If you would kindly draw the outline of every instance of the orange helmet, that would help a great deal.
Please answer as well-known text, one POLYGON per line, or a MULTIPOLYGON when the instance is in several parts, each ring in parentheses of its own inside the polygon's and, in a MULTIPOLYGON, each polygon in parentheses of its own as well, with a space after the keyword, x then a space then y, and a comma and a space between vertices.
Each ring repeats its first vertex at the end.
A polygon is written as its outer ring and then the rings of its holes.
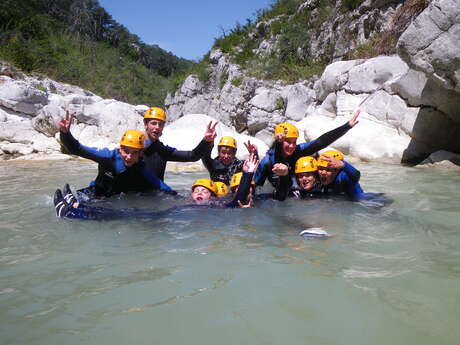
POLYGON ((223 136, 220 140, 218 144, 218 148, 220 146, 228 146, 237 149, 237 144, 236 140, 232 137, 228 136, 223 136))
POLYGON ((198 179, 192 186, 192 191, 193 191, 195 187, 200 186, 204 187, 210 191, 214 196, 218 195, 218 189, 216 185, 212 180, 208 179, 198 179))
POLYGON ((162 121, 166 121, 166 115, 164 110, 158 107, 151 107, 145 112, 144 117, 144 119, 157 119, 162 121))
POLYGON ((295 172, 296 174, 300 173, 309 172, 314 172, 318 170, 317 163, 316 159, 314 157, 310 156, 305 156, 298 159, 295 165, 295 172))
POLYGON ((137 149, 143 149, 144 147, 145 134, 143 132, 136 130, 126 130, 123 135, 120 141, 120 145, 137 149))
POLYGON ((299 132, 296 126, 293 125, 289 123, 281 123, 277 125, 276 124, 274 133, 275 137, 278 134, 282 134, 287 138, 296 138, 296 140, 299 136, 299 132))

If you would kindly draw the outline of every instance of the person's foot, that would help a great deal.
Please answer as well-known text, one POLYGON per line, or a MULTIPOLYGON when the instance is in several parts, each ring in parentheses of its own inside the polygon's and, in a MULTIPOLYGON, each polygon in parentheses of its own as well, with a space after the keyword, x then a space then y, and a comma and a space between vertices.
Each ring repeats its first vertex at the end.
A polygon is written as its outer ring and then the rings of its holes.
POLYGON ((69 206, 65 201, 63 197, 62 193, 60 189, 56 189, 53 200, 54 202, 55 207, 56 215, 58 218, 64 218, 66 214, 69 207, 69 206))
POLYGON ((72 192, 70 188, 69 184, 66 183, 62 191, 63 193, 65 202, 69 205, 71 205, 76 202, 78 202, 76 198, 72 192))

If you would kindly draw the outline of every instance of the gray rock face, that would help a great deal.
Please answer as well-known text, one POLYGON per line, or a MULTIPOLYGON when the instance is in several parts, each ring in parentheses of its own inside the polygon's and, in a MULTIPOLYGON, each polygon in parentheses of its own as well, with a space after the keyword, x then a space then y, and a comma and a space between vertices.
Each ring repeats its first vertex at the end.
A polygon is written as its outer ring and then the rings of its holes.
POLYGON ((408 93, 403 95, 410 103, 424 106, 420 111, 415 122, 410 145, 403 155, 403 162, 410 164, 418 164, 436 150, 445 150, 460 153, 460 140, 458 140, 460 131, 460 2, 456 0, 434 0, 414 21, 403 34, 398 41, 398 52, 410 67, 420 72, 412 72, 398 85, 394 85, 393 91, 404 93, 399 89, 403 84, 408 93), (418 86, 410 88, 410 84, 418 86))
POLYGON ((444 111, 452 111, 455 102, 443 100, 443 104, 437 101, 441 96, 439 90, 423 73, 410 69, 406 63, 397 56, 383 56, 365 60, 339 61, 329 65, 318 80, 307 81, 288 86, 280 82, 270 83, 243 77, 240 85, 233 84, 231 79, 227 80, 222 88, 217 87, 219 71, 232 69, 225 55, 218 53, 211 56, 220 56, 220 61, 214 61, 211 75, 215 77, 200 89, 194 88, 195 96, 189 97, 180 90, 175 95, 168 98, 168 114, 173 118, 181 117, 191 109, 196 113, 205 113, 234 128, 239 132, 245 131, 269 145, 273 142, 273 128, 278 123, 288 121, 299 121, 299 128, 306 128, 301 134, 311 141, 326 131, 346 122, 353 112, 359 108, 362 112, 360 128, 352 131, 356 135, 346 134, 350 139, 341 139, 338 144, 343 151, 352 153, 363 159, 374 159, 399 161, 410 154, 418 159, 422 158, 439 149, 456 150, 456 145, 451 144, 457 132, 455 123, 444 111), (430 138, 429 130, 440 132, 430 138), (447 133, 441 140, 439 133, 447 133), (449 133, 443 130, 449 126, 449 133), (416 140, 417 145, 409 144, 416 140))
POLYGON ((75 122, 72 128, 72 134, 86 145, 98 147, 114 147, 119 141, 123 131, 130 128, 143 129, 142 116, 147 106, 134 106, 112 100, 105 100, 91 93, 74 86, 60 83, 47 79, 40 79, 24 76, 19 80, 4 76, 0 76, 0 155, 11 157, 23 156, 32 158, 31 154, 42 154, 42 159, 60 152, 60 145, 56 139, 58 131, 56 124, 57 120, 64 115, 66 110, 76 114, 75 122))
POLYGON ((398 41, 398 52, 403 59, 414 69, 422 71, 442 86, 443 88, 450 89, 460 92, 460 46, 459 42, 460 34, 460 2, 457 0, 434 0, 415 20, 403 34, 398 41))
POLYGON ((26 114, 34 116, 37 115, 38 111, 46 105, 48 101, 46 93, 31 86, 23 81, 17 81, 3 75, 0 80, 0 104, 5 107, 26 114))

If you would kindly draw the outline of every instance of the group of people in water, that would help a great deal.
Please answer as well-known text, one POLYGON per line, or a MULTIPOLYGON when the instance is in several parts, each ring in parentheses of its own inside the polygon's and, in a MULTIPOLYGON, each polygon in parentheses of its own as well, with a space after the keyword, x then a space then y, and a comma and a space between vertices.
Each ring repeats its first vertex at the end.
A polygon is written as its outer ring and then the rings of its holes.
POLYGON ((74 115, 69 113, 58 121, 61 142, 69 153, 98 162, 98 174, 88 187, 78 190, 76 197, 67 185, 55 191, 54 202, 57 216, 67 218, 90 219, 112 219, 122 217, 150 218, 157 217, 163 213, 190 207, 194 208, 225 207, 252 207, 256 198, 271 198, 282 201, 289 197, 302 198, 320 197, 326 195, 340 195, 353 201, 358 201, 369 197, 369 193, 364 193, 359 184, 360 172, 344 160, 342 152, 333 150, 317 153, 333 143, 358 123, 359 111, 355 112, 347 123, 322 135, 314 141, 297 144, 299 134, 298 130, 293 124, 283 123, 276 125, 274 133, 274 142, 264 158, 259 161, 258 148, 249 141, 244 144, 250 155, 244 162, 236 158, 237 143, 234 137, 224 136, 218 140, 218 157, 211 158, 218 122, 212 121, 208 124, 203 138, 192 151, 182 151, 163 144, 160 140, 166 121, 166 113, 162 108, 151 107, 144 114, 144 131, 130 129, 124 132, 117 149, 101 149, 84 146, 72 136, 70 130, 74 115), (210 174, 210 179, 199 179, 191 186, 191 197, 193 204, 174 207, 173 210, 154 211, 130 210, 114 210, 98 207, 89 202, 92 200, 130 192, 149 192, 155 190, 174 195, 178 194, 164 182, 165 169, 168 161, 191 162, 200 159, 210 174), (273 194, 256 195, 256 186, 262 186, 267 178, 274 188, 273 194), (225 196, 231 194, 231 198, 225 196))

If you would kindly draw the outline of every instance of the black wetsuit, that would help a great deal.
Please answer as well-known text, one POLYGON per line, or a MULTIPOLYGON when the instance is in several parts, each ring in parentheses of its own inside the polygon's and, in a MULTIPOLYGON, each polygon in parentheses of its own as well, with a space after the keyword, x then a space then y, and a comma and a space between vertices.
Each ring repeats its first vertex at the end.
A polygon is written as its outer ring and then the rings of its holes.
POLYGON ((119 150, 110 150, 106 148, 101 149, 88 147, 82 145, 74 138, 70 132, 60 132, 60 140, 67 150, 72 154, 98 162, 98 174, 95 180, 90 183, 90 186, 80 191, 87 195, 89 198, 94 197, 107 197, 124 192, 125 193, 130 191, 145 192, 155 190, 162 190, 172 192, 172 189, 156 176, 146 169, 144 161, 141 160, 135 164, 129 167, 125 166, 119 150))
POLYGON ((236 158, 229 165, 225 165, 220 161, 218 157, 211 159, 209 153, 202 157, 202 161, 204 165, 208 171, 210 175, 210 179, 214 181, 219 181, 229 185, 231 179, 234 174, 242 171, 243 165, 244 162, 236 158))
POLYGON ((138 219, 156 219, 164 216, 171 215, 171 213, 197 209, 222 208, 235 208, 239 206, 238 200, 245 205, 247 202, 247 198, 253 175, 253 173, 244 173, 240 183, 237 194, 230 202, 224 203, 213 202, 206 204, 196 205, 198 204, 176 206, 162 211, 150 211, 135 209, 126 209, 116 210, 99 207, 91 206, 80 203, 78 207, 73 207, 62 199, 55 199, 55 206, 58 217, 77 219, 100 220, 110 220, 131 218, 138 219))
POLYGON ((145 140, 144 159, 146 164, 146 168, 157 176, 159 179, 164 180, 164 175, 166 167, 168 161, 185 162, 191 162, 198 161, 206 153, 212 149, 212 144, 203 139, 192 151, 181 151, 169 146, 165 145, 159 140, 153 141, 149 140, 145 140))

